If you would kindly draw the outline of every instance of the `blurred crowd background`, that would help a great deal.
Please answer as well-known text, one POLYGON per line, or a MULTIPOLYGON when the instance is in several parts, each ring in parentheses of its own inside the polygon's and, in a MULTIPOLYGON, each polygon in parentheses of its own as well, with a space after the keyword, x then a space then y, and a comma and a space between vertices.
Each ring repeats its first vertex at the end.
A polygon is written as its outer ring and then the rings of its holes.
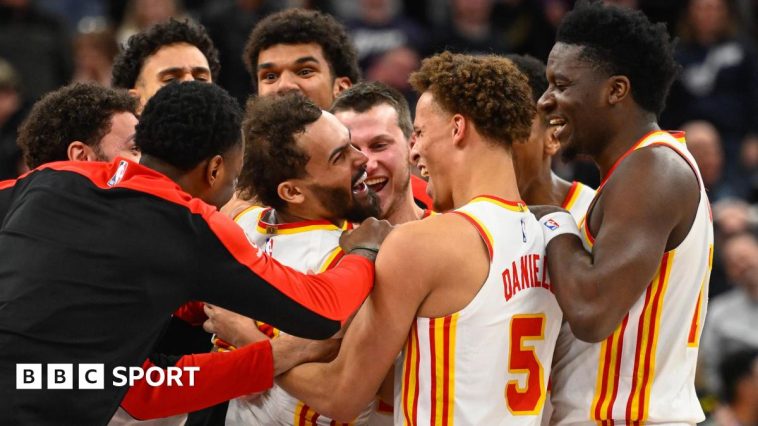
MULTIPOLYGON (((404 93, 413 107, 416 100, 407 79, 425 56, 444 50, 472 53, 519 53, 546 60, 562 17, 573 7, 573 0, 91 0, 0 0, 0 179, 14 178, 25 170, 15 141, 17 128, 34 102, 47 92, 77 80, 109 85, 113 60, 128 37, 170 17, 189 18, 204 25, 219 50, 222 67, 218 82, 242 103, 251 93, 250 78, 240 58, 246 39, 258 20, 272 12, 291 7, 315 8, 335 15, 347 28, 357 48, 364 79, 385 82, 404 93)), ((758 159, 758 0, 616 0, 611 3, 642 10, 654 21, 665 22, 671 34, 679 39, 676 56, 683 69, 672 89, 661 122, 663 128, 686 130, 689 148, 696 157, 709 192, 717 235, 710 289, 710 305, 701 343, 701 364, 698 381, 704 408, 712 414, 711 421, 733 425, 736 410, 753 410, 758 418, 758 159)), ((555 171, 568 180, 580 180, 594 187, 600 182, 593 164, 580 158, 555 161, 555 171)))

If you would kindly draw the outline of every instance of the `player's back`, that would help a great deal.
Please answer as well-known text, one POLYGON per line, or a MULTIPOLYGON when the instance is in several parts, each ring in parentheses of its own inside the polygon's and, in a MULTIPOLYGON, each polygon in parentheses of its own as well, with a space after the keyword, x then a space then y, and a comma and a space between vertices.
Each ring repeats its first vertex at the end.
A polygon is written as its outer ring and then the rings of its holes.
MULTIPOLYGON (((562 316, 549 284, 544 262, 544 239, 539 224, 522 203, 515 203, 488 196, 480 196, 451 214, 462 215, 476 228, 485 244, 490 258, 488 275, 480 290, 463 309, 450 315, 437 318, 416 317, 403 352, 402 368, 396 371, 396 379, 400 384, 395 400, 395 423, 416 425, 439 424, 475 425, 522 424, 539 424, 551 367, 550 363, 562 316)), ((459 260, 465 263, 467 255, 463 252, 459 260)))
MULTIPOLYGON (((694 388, 694 379, 700 331, 705 314, 713 244, 713 233, 707 196, 694 160, 684 144, 683 134, 678 139, 665 132, 654 132, 639 142, 634 149, 655 145, 665 145, 672 148, 691 164, 700 184, 700 199, 695 219, 686 237, 676 248, 663 254, 656 275, 611 336, 599 343, 586 343, 571 336, 560 340, 556 348, 556 361, 554 365, 552 401, 554 406, 553 424, 586 424, 607 421, 658 423, 696 423, 704 419, 694 388)), ((585 248, 591 252, 593 241, 585 220, 581 228, 585 248)))

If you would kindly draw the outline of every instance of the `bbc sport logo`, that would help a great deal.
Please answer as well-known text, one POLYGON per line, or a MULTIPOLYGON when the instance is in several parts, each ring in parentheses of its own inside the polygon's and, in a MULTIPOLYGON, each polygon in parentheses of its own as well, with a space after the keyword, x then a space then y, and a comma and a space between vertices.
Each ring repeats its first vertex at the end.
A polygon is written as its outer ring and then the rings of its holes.
MULTIPOLYGON (((174 387, 193 387, 195 383, 195 373, 201 369, 197 366, 189 367, 170 366, 165 368, 154 366, 147 368, 118 366, 113 368, 111 382, 114 387, 133 386, 135 382, 144 379, 149 386, 156 387, 165 386, 174 387)), ((46 386, 43 388, 43 364, 30 364, 16 364, 16 389, 22 390, 45 389, 74 389, 74 364, 56 363, 45 364, 47 375, 46 386)), ((83 363, 77 365, 77 389, 105 389, 105 364, 91 364, 83 363)))

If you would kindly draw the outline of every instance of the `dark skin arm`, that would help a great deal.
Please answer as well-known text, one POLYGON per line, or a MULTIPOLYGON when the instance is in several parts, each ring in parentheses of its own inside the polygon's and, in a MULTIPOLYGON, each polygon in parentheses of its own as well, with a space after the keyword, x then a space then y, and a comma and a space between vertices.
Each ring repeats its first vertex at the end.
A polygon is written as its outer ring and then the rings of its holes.
MULTIPOLYGON (((687 234, 694 219, 700 194, 695 174, 683 158, 668 147, 649 147, 634 152, 620 165, 606 185, 590 215, 589 228, 596 237, 592 253, 585 251, 579 238, 571 235, 563 235, 552 239, 547 249, 549 272, 556 297, 573 332, 579 339, 590 342, 601 342, 614 331, 653 279, 663 254, 679 245, 687 234)), ((559 209, 539 209, 540 216, 559 209)))

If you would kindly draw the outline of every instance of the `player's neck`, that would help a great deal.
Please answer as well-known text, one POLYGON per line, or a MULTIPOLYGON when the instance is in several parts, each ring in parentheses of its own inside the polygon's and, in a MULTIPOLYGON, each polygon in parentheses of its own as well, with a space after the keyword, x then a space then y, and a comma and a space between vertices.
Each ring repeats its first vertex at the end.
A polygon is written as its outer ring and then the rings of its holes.
POLYGON ((561 204, 571 184, 566 184, 565 191, 559 181, 565 182, 554 174, 550 168, 549 157, 541 171, 528 185, 521 193, 522 198, 525 203, 529 205, 561 205, 561 204))
POLYGON ((568 195, 573 183, 565 180, 560 177, 556 174, 551 171, 552 192, 554 201, 553 205, 562 206, 568 195))
POLYGON ((462 206, 478 195, 491 195, 512 201, 522 200, 518 189, 512 159, 508 152, 498 147, 482 146, 477 152, 473 152, 456 168, 453 176, 451 176, 454 209, 462 206))
POLYGON ((269 216, 274 224, 283 224, 327 220, 331 222, 336 226, 341 226, 344 220, 340 220, 339 223, 335 223, 330 219, 322 217, 318 217, 301 212, 296 209, 283 208, 275 210, 273 208, 269 216))
POLYGON ((393 210, 386 215, 383 219, 389 221, 392 225, 396 225, 420 219, 423 217, 424 210, 414 203, 412 188, 409 183, 402 200, 399 200, 393 210))
POLYGON ((627 152, 648 133, 660 129, 655 119, 655 115, 645 112, 641 112, 624 124, 616 125, 616 131, 608 137, 608 142, 598 154, 593 156, 598 166, 601 177, 605 177, 617 160, 627 152))

